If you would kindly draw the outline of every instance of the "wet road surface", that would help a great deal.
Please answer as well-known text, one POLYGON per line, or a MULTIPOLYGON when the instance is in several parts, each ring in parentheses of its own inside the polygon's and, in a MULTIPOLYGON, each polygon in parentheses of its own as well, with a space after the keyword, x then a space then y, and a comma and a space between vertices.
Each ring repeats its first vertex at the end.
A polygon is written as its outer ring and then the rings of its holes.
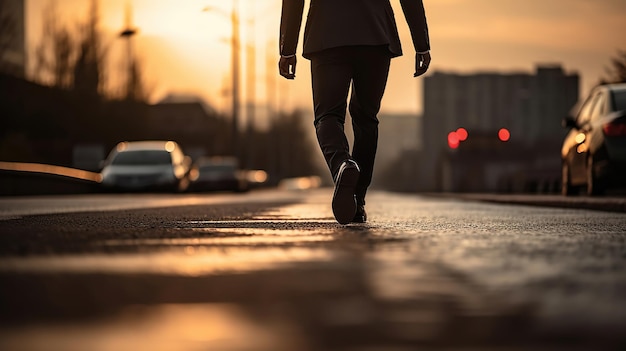
POLYGON ((48 203, 26 199, 12 207, 0 202, 0 350, 384 350, 619 350, 626 346, 626 222, 626 214, 583 210, 501 205, 373 192, 368 200, 369 224, 341 226, 333 222, 329 204, 330 189, 307 192, 255 192, 244 195, 149 195, 47 198, 48 203))

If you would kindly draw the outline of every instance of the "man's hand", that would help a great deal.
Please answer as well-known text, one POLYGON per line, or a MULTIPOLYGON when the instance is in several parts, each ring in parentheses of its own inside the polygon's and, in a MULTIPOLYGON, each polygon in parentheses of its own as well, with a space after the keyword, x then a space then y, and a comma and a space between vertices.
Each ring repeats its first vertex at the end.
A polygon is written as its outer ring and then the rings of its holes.
POLYGON ((295 54, 294 56, 288 57, 281 57, 279 63, 279 69, 280 75, 287 79, 293 80, 295 77, 297 60, 295 54))
POLYGON ((414 77, 417 77, 422 75, 426 73, 429 67, 431 61, 431 57, 430 52, 426 52, 428 53, 421 54, 417 53, 416 55, 415 64, 415 70, 414 77))

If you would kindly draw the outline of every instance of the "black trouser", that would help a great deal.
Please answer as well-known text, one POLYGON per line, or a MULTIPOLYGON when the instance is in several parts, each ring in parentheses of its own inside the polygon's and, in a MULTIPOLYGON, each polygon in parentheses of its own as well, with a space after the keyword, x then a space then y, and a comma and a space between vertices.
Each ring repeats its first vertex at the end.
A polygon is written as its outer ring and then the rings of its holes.
POLYGON ((386 85, 389 70, 391 55, 386 46, 347 46, 325 50, 311 55, 312 84, 316 131, 319 144, 334 180, 342 163, 348 159, 353 159, 359 165, 361 172, 356 190, 357 202, 361 205, 365 204, 366 191, 371 182, 378 139, 378 120, 377 116, 386 85), (352 89, 349 108, 354 132, 354 143, 351 156, 344 130, 348 93, 351 85, 352 89))

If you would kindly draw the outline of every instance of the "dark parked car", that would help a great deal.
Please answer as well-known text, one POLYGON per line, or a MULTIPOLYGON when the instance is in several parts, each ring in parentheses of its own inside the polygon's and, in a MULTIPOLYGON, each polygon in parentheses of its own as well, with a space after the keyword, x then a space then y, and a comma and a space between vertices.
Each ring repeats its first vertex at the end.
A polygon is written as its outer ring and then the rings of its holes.
POLYGON ((239 169, 239 164, 237 159, 233 157, 212 157, 208 158, 200 158, 194 165, 190 177, 191 180, 189 190, 192 191, 231 191, 241 192, 249 190, 249 184, 244 170, 239 169))
POLYGON ((108 189, 131 191, 157 190, 184 191, 189 183, 188 176, 191 164, 191 159, 185 155, 179 145, 172 141, 134 141, 132 142, 121 142, 113 149, 104 164, 102 172, 102 184, 108 189))
POLYGON ((585 188, 588 195, 601 195, 609 188, 626 186, 626 84, 611 84, 596 87, 582 104, 576 117, 567 117, 564 121, 565 126, 571 128, 564 141, 561 154, 562 158, 562 194, 567 195, 579 194, 580 188, 585 188))

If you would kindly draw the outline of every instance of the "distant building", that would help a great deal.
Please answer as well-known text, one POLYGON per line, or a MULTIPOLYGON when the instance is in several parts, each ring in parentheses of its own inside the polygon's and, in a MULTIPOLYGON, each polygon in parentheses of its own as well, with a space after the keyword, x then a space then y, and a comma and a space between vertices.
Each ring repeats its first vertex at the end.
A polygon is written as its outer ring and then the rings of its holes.
POLYGON ((206 127, 210 121, 211 116, 206 111, 200 103, 161 103, 150 106, 150 129, 154 134, 152 136, 163 139, 169 139, 175 137, 182 137, 198 133, 200 128, 206 127))
POLYGON ((411 149, 417 149, 421 147, 420 139, 415 136, 420 134, 420 122, 421 118, 416 114, 387 114, 381 113, 378 117, 380 121, 379 128, 379 140, 377 156, 385 159, 398 156, 402 150, 411 149))
POLYGON ((390 175, 389 168, 395 166, 403 155, 407 152, 416 152, 421 145, 419 138, 417 137, 420 133, 419 129, 421 125, 419 116, 415 114, 383 114, 378 115, 380 121, 379 128, 379 136, 374 175, 372 186, 388 189, 390 182, 398 183, 404 180, 397 174, 391 179, 387 179, 390 175))
MULTIPOLYGON (((559 65, 539 66, 534 74, 524 73, 513 73, 509 74, 495 73, 458 74, 438 72, 425 78, 424 89, 423 148, 419 162, 419 189, 425 191, 453 191, 458 188, 443 177, 455 165, 445 164, 446 160, 455 159, 448 156, 460 152, 448 146, 448 134, 462 127, 468 131, 468 144, 476 140, 472 136, 480 135, 481 143, 492 149, 495 144, 483 140, 491 134, 495 141, 498 129, 505 128, 511 133, 510 141, 515 144, 517 149, 531 149, 538 145, 546 145, 550 148, 555 147, 554 155, 558 156, 558 147, 566 132, 561 126, 561 121, 576 103, 579 97, 579 74, 567 74, 559 65)), ((463 189, 469 191, 495 190, 494 181, 485 183, 480 187, 463 189)), ((475 162, 488 163, 489 158, 481 150, 481 159, 475 162)), ((509 160, 507 169, 511 169, 511 165, 516 160, 509 160)), ((491 180, 494 175, 487 175, 491 180)), ((460 149, 465 146, 461 142, 460 149)), ((494 165, 484 165, 488 168, 494 165)))
POLYGON ((25 75, 26 59, 25 44, 25 0, 0 0, 0 73, 8 74, 23 78, 25 75))
MULTIPOLYGON (((405 178, 404 173, 408 173, 416 167, 410 162, 405 162, 404 166, 412 168, 404 172, 398 172, 397 166, 408 153, 414 155, 421 147, 420 137, 418 137, 421 133, 421 117, 416 114, 388 114, 383 112, 378 114, 379 123, 378 138, 378 144, 372 182, 372 187, 380 189, 391 190, 400 190, 405 191, 409 189, 405 184, 405 178)), ((352 127, 351 118, 346 118, 345 131, 350 146, 354 144, 354 133, 352 127)), ((328 185, 332 185, 332 180, 329 176, 326 180, 328 185)), ((325 162, 322 158, 323 166, 326 167, 325 162)), ((412 160, 414 156, 407 159, 412 160)), ((413 186, 410 190, 415 190, 413 186)), ((413 182, 414 176, 411 176, 413 182)))
POLYGON ((226 153, 226 147, 230 144, 223 133, 225 126, 217 117, 213 109, 202 102, 163 102, 149 106, 149 123, 146 127, 146 134, 150 139, 173 140, 179 142, 187 154, 195 158, 207 155, 218 155, 226 153))

